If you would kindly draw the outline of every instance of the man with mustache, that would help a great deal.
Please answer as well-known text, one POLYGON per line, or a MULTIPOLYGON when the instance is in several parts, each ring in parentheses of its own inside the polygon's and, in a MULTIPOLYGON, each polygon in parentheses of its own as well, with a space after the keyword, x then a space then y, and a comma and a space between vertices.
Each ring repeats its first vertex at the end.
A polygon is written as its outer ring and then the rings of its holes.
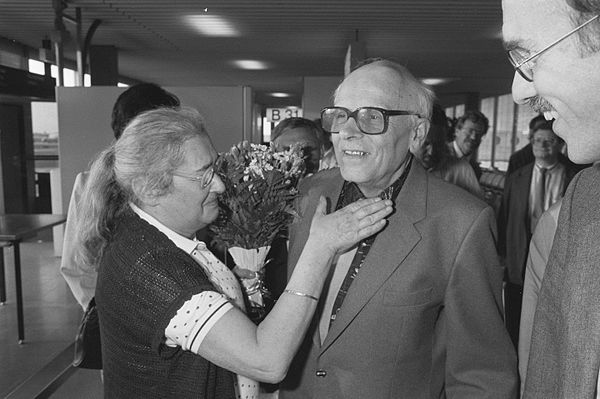
POLYGON ((394 210, 383 230, 336 257, 309 330, 280 390, 281 399, 452 398, 511 398, 517 395, 516 355, 503 324, 501 293, 503 271, 495 250, 495 225, 493 209, 468 192, 427 172, 410 152, 420 149, 430 124, 433 94, 404 67, 391 61, 378 59, 364 64, 347 75, 334 93, 334 106, 323 108, 321 115, 323 128, 330 132, 339 168, 322 171, 303 180, 298 212, 301 217, 290 229, 289 265, 293 265, 308 235, 309 223, 320 195, 328 197, 335 208, 357 198, 381 196, 393 200, 394 210))
MULTIPOLYGON (((596 164, 578 174, 572 181, 565 194, 559 216, 557 229, 541 289, 534 320, 524 398, 598 398, 598 380, 600 360, 600 166, 596 164)), ((553 130, 566 141, 570 159, 578 164, 600 161, 600 95, 600 0, 503 0, 503 37, 509 58, 516 71, 513 84, 513 95, 516 102, 530 104, 536 112, 542 112, 547 119, 554 119, 553 130)))
POLYGON ((449 150, 453 157, 458 159, 467 158, 473 169, 478 180, 482 174, 481 168, 475 158, 476 153, 481 143, 482 138, 487 132, 489 125, 487 117, 479 111, 473 110, 467 112, 457 120, 455 131, 455 140, 448 144, 449 150))

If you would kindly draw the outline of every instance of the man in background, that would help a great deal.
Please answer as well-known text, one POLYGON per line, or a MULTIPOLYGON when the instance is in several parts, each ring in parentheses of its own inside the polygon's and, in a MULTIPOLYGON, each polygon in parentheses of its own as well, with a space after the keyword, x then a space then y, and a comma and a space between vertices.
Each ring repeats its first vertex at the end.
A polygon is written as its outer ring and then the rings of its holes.
MULTIPOLYGON (((532 149, 532 145, 531 141, 529 143, 511 155, 508 162, 508 167, 506 171, 506 176, 511 175, 514 171, 527 164, 534 161, 534 157, 532 149)), ((568 157, 563 154, 564 148, 561 148, 561 152, 558 154, 558 158, 561 163, 569 164, 570 168, 574 168, 578 171, 591 165, 588 164, 578 165, 569 160, 568 157)), ((532 133, 538 124, 545 123, 546 119, 543 115, 539 114, 530 120, 529 125, 529 132, 528 136, 531 140, 532 133)))
POLYGON ((321 157, 322 150, 321 139, 321 131, 315 122, 305 118, 299 117, 292 117, 283 120, 277 124, 271 135, 271 140, 275 146, 279 151, 288 149, 293 145, 301 145, 305 158, 306 173, 311 174, 319 171, 319 164, 321 157))
POLYGON ((450 153, 454 158, 461 159, 467 159, 471 165, 478 180, 482 174, 481 168, 476 158, 477 151, 481 143, 482 137, 486 134, 489 127, 489 122, 486 116, 480 112, 475 110, 471 110, 466 112, 463 116, 459 117, 456 123, 455 134, 455 140, 448 144, 450 153))
MULTIPOLYGON (((558 225, 540 293, 534 321, 524 398, 597 398, 600 360, 600 239, 600 166, 595 165, 580 172, 570 184, 564 197, 558 219, 558 225)), ((516 70, 513 83, 513 96, 516 102, 531 105, 534 111, 554 120, 553 130, 567 142, 569 159, 580 164, 600 161, 600 45, 600 0, 503 0, 503 37, 510 60, 516 70)))

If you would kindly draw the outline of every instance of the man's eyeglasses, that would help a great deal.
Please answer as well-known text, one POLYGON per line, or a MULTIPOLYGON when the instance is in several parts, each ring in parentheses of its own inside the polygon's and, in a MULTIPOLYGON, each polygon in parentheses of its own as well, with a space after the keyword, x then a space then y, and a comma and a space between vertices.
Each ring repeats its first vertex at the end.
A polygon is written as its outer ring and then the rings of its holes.
POLYGON ((354 118, 359 129, 363 133, 371 135, 384 134, 387 130, 390 116, 409 115, 414 115, 421 117, 418 113, 412 111, 396 110, 390 110, 374 107, 361 107, 353 111, 343 107, 326 107, 321 112, 321 121, 323 129, 331 133, 339 133, 342 127, 350 118, 354 118))
POLYGON ((531 143, 543 146, 551 146, 556 144, 558 140, 554 139, 550 139, 534 138, 531 143))
POLYGON ((178 172, 173 172, 172 175, 184 178, 193 181, 201 183, 201 187, 204 189, 210 185, 214 178, 215 173, 213 165, 210 165, 200 176, 190 175, 178 172))
POLYGON ((512 49, 507 51, 508 57, 510 62, 514 68, 526 81, 533 82, 533 70, 535 66, 533 60, 559 43, 584 27, 600 17, 600 15, 597 15, 572 30, 556 40, 541 50, 528 57, 520 52, 520 49, 512 49))

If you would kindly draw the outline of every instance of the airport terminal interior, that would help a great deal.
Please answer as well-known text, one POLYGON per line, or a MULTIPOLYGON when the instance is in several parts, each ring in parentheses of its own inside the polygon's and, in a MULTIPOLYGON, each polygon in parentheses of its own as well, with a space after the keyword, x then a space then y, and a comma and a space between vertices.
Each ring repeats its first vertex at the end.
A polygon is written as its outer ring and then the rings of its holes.
POLYGON ((485 200, 497 214, 501 202, 509 156, 529 144, 529 123, 536 114, 528 106, 515 104, 510 91, 514 72, 503 47, 501 1, 385 0, 372 1, 344 0, 275 1, 269 0, 179 0, 0 0, 0 217, 0 245, 3 251, 3 279, 5 298, 0 306, 0 398, 103 398, 100 371, 72 367, 75 337, 83 312, 60 272, 64 225, 76 174, 87 169, 95 154, 112 143, 111 109, 117 97, 129 87, 143 82, 156 84, 177 95, 183 104, 198 109, 204 116, 216 150, 223 153, 242 140, 268 144, 278 122, 289 117, 319 118, 322 107, 330 106, 334 90, 346 74, 362 60, 372 57, 390 58, 405 66, 422 82, 430 86, 449 121, 455 121, 468 110, 478 110, 489 119, 489 129, 482 139, 475 158, 483 171, 479 181, 485 200), (57 218, 31 221, 30 215, 53 215, 57 218), (22 321, 18 319, 19 294, 22 298, 22 321))

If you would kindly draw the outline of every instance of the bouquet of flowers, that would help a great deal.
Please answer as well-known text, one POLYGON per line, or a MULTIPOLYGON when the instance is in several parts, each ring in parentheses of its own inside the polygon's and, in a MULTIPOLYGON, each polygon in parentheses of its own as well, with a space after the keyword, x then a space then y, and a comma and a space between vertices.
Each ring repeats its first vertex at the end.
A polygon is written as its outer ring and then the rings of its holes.
POLYGON ((265 259, 273 240, 294 218, 293 203, 297 195, 297 184, 305 172, 303 152, 301 146, 295 146, 285 151, 278 151, 272 146, 252 144, 243 141, 226 153, 220 155, 214 169, 225 185, 225 190, 219 197, 220 212, 218 218, 210 227, 218 244, 227 248, 238 267, 254 273, 253 278, 242 278, 242 284, 250 305, 249 316, 257 321, 263 318, 267 311, 264 299, 271 297, 263 282, 265 259))

